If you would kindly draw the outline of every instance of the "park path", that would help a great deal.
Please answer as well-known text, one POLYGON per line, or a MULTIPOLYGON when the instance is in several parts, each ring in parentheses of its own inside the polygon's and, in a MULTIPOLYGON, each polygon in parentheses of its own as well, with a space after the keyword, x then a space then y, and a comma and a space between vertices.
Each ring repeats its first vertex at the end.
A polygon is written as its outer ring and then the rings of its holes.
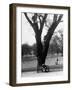
POLYGON ((63 75, 63 71, 58 71, 45 73, 41 72, 42 73, 38 73, 35 71, 31 71, 33 72, 24 72, 20 75, 23 77, 43 77, 54 76, 52 77, 56 76, 60 75, 58 76, 63 75))

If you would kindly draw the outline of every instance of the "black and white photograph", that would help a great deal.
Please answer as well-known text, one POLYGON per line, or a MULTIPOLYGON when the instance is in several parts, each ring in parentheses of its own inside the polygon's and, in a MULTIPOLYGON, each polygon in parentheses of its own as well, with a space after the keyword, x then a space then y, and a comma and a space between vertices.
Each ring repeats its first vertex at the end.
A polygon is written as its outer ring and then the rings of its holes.
POLYGON ((55 83, 65 83, 69 82, 70 78, 70 53, 69 49, 70 45, 70 9, 69 7, 55 6, 36 5, 29 5, 17 4, 12 8, 15 8, 13 12, 14 12, 13 15, 14 16, 13 18, 14 26, 13 31, 15 36, 13 38, 15 37, 15 39, 14 41, 16 42, 14 50, 16 56, 14 58, 13 64, 16 66, 12 68, 15 70, 11 73, 14 73, 15 83, 20 85, 35 84, 33 85, 38 84, 36 85, 46 83, 46 84, 55 83), (15 34, 16 31, 16 36, 15 34))
POLYGON ((22 55, 21 53, 22 57, 22 62, 21 60, 22 66, 21 68, 22 78, 25 73, 29 72, 27 76, 32 72, 33 73, 59 73, 63 71, 63 31, 64 27, 62 26, 64 26, 63 21, 63 14, 46 13, 45 14, 43 13, 33 13, 23 12, 21 13, 22 25, 22 44, 21 49, 22 55))

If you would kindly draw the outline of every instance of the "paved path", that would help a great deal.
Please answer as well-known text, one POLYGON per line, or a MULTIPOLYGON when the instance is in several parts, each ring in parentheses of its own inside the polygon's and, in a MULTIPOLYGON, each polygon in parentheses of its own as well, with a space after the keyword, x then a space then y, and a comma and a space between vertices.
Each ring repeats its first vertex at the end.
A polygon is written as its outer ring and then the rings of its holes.
POLYGON ((58 71, 45 73, 38 73, 35 71, 31 71, 33 72, 24 72, 22 73, 22 77, 44 77, 48 76, 46 77, 51 76, 58 76, 59 74, 59 76, 63 74, 63 72, 62 71, 58 71))

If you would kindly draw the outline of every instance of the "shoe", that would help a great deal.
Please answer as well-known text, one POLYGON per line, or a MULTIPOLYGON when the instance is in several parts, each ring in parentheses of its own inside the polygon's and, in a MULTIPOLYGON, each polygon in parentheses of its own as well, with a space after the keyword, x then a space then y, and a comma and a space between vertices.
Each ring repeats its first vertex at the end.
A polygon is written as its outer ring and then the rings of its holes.
POLYGON ((49 66, 48 66, 44 64, 42 66, 42 72, 49 72, 49 66))

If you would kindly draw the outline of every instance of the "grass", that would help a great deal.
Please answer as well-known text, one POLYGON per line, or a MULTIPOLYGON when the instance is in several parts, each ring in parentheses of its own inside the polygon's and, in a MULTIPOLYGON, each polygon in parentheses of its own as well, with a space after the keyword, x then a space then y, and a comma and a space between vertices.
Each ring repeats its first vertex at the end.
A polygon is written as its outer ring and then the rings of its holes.
MULTIPOLYGON (((60 54, 58 57, 58 65, 56 65, 57 57, 57 55, 48 55, 46 59, 46 60, 45 64, 49 66, 50 71, 56 71, 63 70, 63 58, 60 54)), ((22 63, 22 72, 36 71, 37 69, 37 58, 34 56, 25 56, 24 58, 23 56, 22 63)))

